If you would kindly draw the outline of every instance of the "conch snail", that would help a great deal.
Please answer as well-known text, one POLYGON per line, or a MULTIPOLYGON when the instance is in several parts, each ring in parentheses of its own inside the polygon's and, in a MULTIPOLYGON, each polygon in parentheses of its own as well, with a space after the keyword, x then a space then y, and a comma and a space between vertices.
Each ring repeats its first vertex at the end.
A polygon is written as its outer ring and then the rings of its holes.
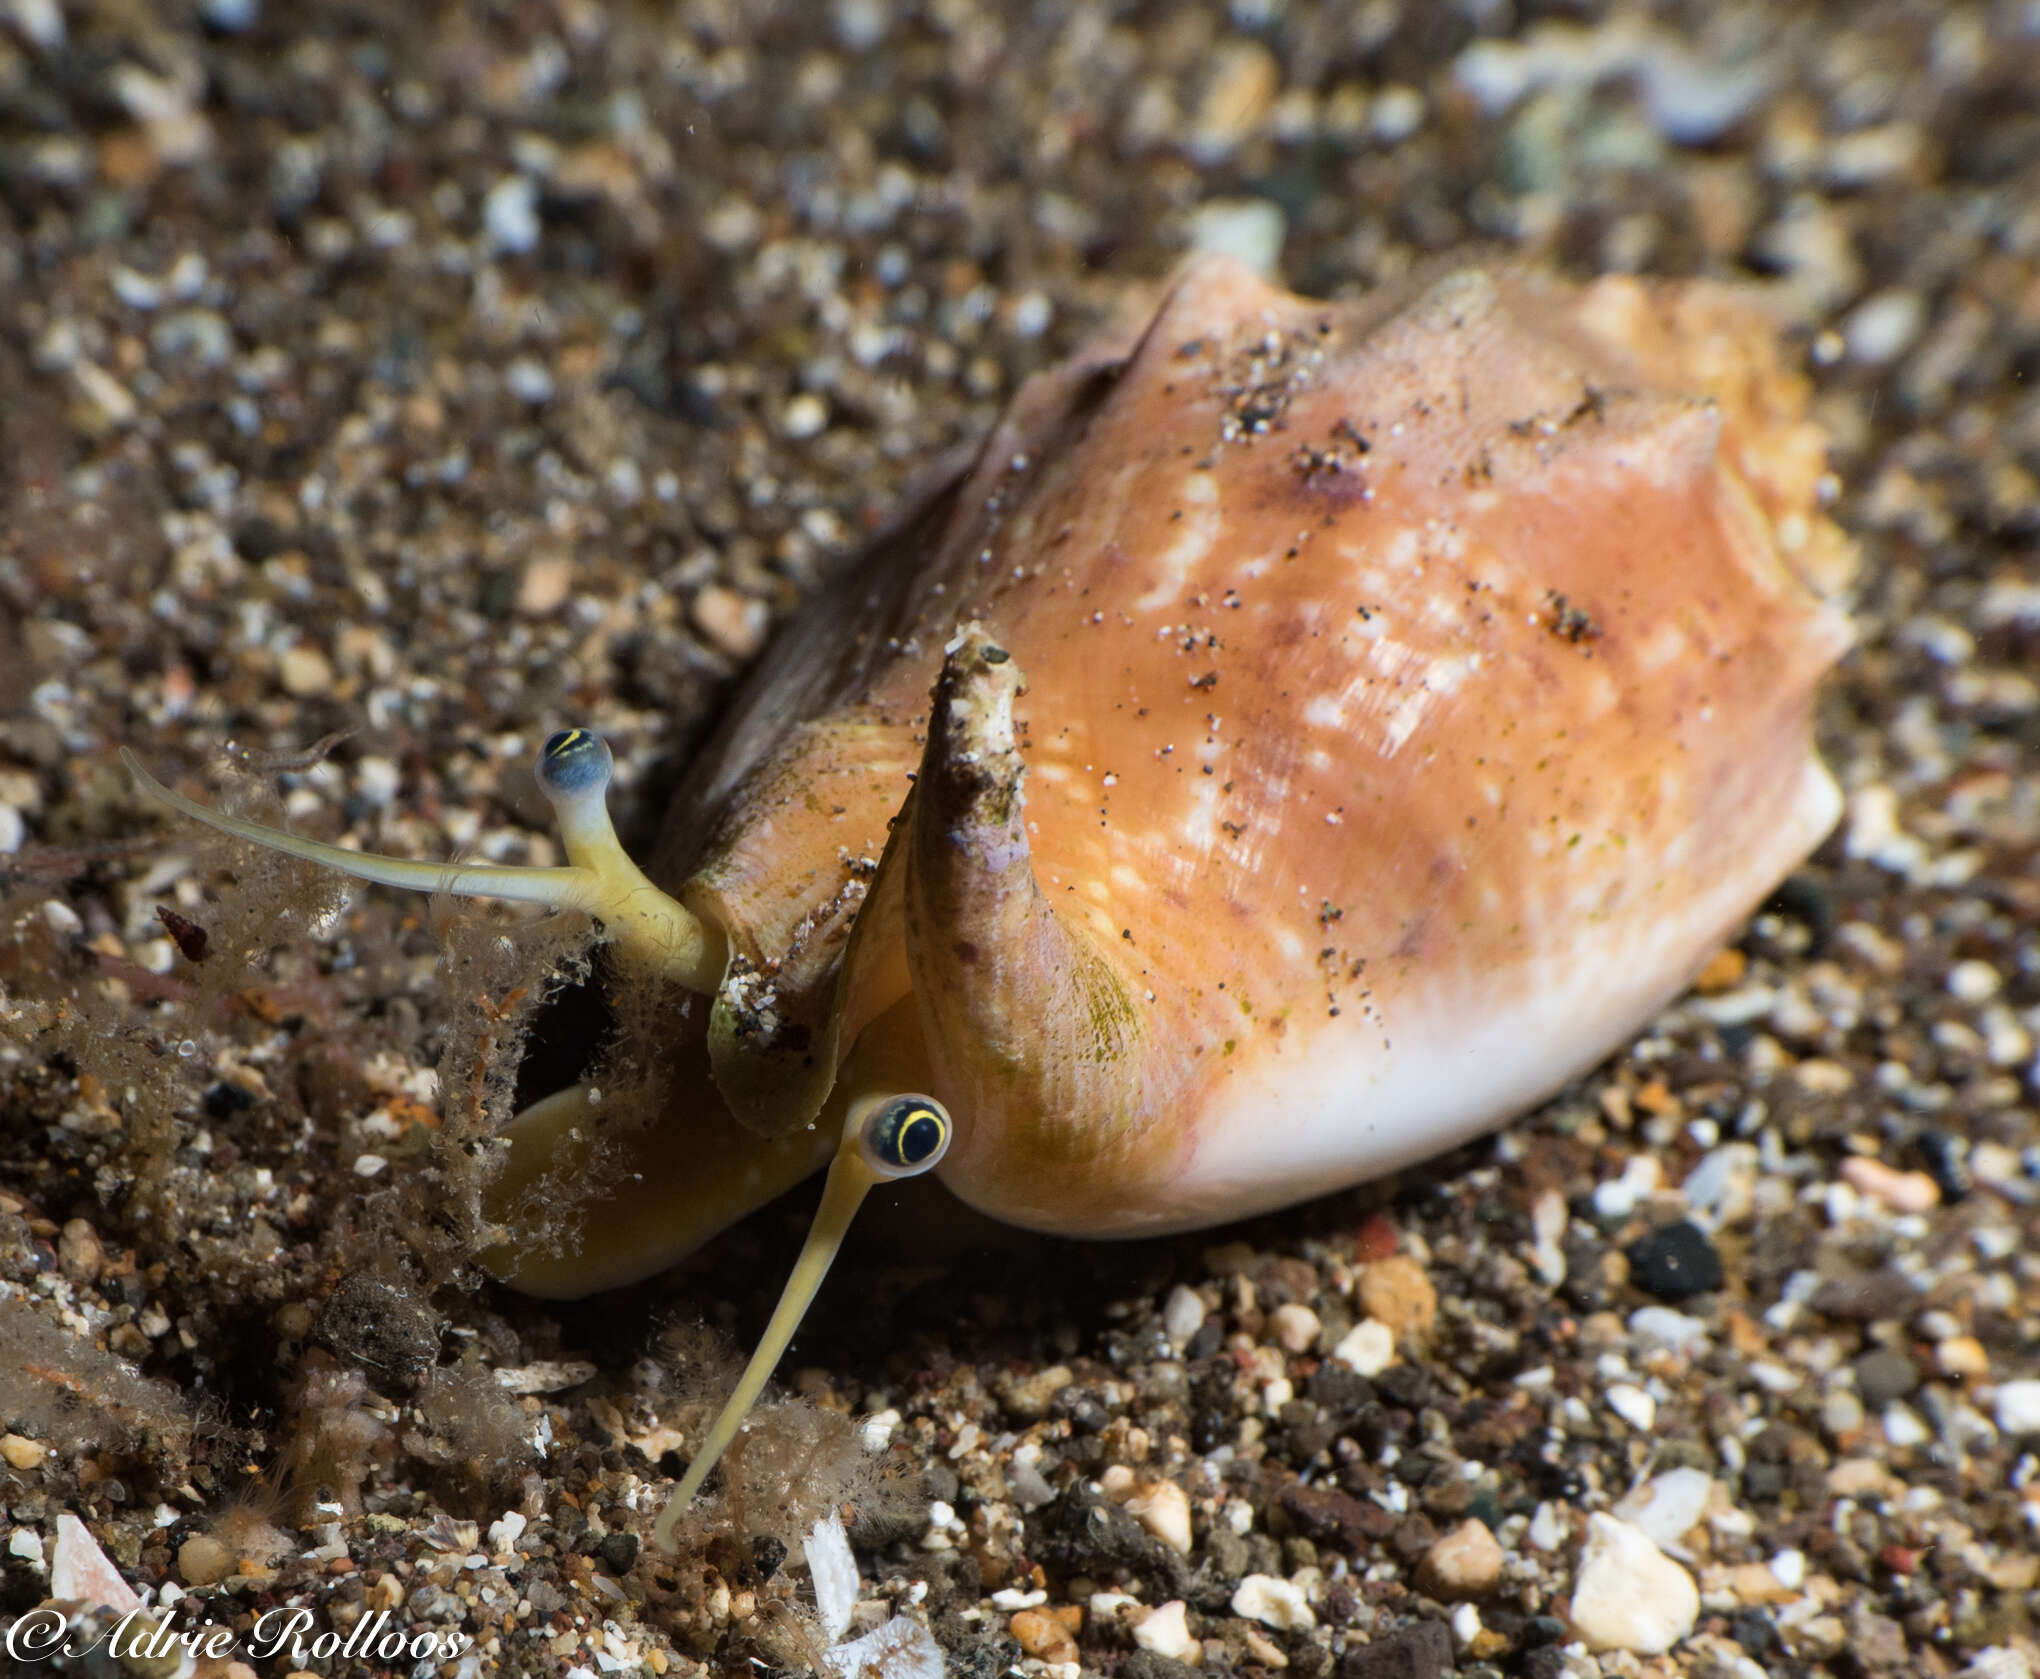
POLYGON ((571 1251, 497 1253, 511 1282, 568 1298, 650 1273, 826 1162, 830 1177, 812 1233, 750 1368, 659 1524, 662 1540, 766 1381, 871 1183, 933 1168, 960 1198, 1005 1221, 1080 1237, 1130 1236, 1211 1224, 1308 1198, 1439 1152, 1521 1110, 1612 1049, 1662 1005, 1837 818, 1839 794, 1809 740, 1815 682, 1850 643, 1846 616, 1826 599, 1847 577, 1849 548, 1817 506, 1824 445, 1757 307, 1731 289, 1607 279, 1584 287, 1476 266, 1443 267, 1350 304, 1287 296, 1229 261, 1186 267, 1152 321, 1028 382, 969 467, 810 605, 767 655, 720 739, 679 788, 657 857, 640 872, 608 826, 608 749, 584 730, 555 735, 538 762, 572 862, 552 870, 369 859, 210 812, 135 772, 154 795, 214 827, 384 883, 578 906, 598 917, 625 973, 714 999, 675 1021, 657 1122, 621 1122, 579 1086, 518 1117, 503 1192, 583 1182, 571 1251))

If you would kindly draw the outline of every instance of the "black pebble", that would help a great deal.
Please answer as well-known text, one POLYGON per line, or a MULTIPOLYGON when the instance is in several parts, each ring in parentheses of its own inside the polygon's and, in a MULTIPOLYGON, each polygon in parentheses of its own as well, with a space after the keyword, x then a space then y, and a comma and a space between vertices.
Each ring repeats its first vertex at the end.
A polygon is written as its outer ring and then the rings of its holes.
POLYGON ((1947 1132, 1925 1128, 1913 1140, 1912 1151, 1925 1171, 1933 1178, 1946 1202, 1953 1203, 1965 1198, 1974 1184, 1968 1169, 1961 1143, 1947 1132))
POLYGON ((1920 1385, 1921 1373, 1916 1361, 1904 1353, 1884 1347, 1863 1355, 1854 1365, 1858 1391, 1865 1407, 1879 1412, 1891 1403, 1912 1393, 1920 1385))
POLYGON ((1661 1228, 1633 1242, 1627 1250, 1633 1283, 1645 1292, 1666 1302, 1677 1302, 1718 1289, 1724 1280, 1720 1257, 1708 1236, 1691 1221, 1680 1221, 1661 1228))
POLYGON ((637 1535, 629 1533, 610 1533, 601 1540, 597 1553, 604 1564, 616 1575, 627 1574, 636 1561, 640 1541, 637 1535))
POLYGON ((1731 1615, 1729 1622, 1729 1636, 1749 1656, 1760 1656, 1777 1647, 1779 1642, 1777 1631, 1770 1618, 1758 1611, 1746 1610, 1731 1615))
POLYGON ((1340 1679, 1440 1679, 1452 1673, 1454 1665, 1451 1634, 1443 1623, 1425 1621, 1376 1638, 1366 1645, 1347 1649, 1339 1667, 1340 1679))
POLYGON ((1776 1499, 1783 1490, 1788 1477, 1783 1466, 1775 1463, 1750 1463, 1743 1472, 1742 1483, 1744 1497, 1751 1502, 1765 1502, 1776 1499))
POLYGON ((222 1081, 208 1088, 202 1099, 204 1110, 209 1118, 220 1121, 228 1120, 254 1105, 255 1098, 236 1085, 222 1081))

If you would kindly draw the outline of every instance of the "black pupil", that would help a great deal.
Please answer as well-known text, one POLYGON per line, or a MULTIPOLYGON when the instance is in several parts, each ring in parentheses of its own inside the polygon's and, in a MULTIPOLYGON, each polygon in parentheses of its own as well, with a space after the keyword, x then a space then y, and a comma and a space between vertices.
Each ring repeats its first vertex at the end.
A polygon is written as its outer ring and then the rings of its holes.
POLYGON ((895 1141, 896 1154, 903 1165, 915 1165, 928 1158, 940 1144, 941 1128, 939 1121, 924 1109, 908 1116, 898 1130, 895 1141))

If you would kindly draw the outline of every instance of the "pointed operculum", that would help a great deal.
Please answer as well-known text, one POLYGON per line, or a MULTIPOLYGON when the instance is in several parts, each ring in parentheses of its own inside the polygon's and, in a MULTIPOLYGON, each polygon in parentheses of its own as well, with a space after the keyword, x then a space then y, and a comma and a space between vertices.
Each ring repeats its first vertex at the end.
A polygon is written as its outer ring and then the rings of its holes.
POLYGON ((981 626, 972 624, 947 648, 913 804, 905 885, 907 953, 936 1090, 951 1107, 959 1132, 941 1175, 959 1195, 1014 1223, 1057 1225, 1079 1216, 1087 1196, 1108 1207, 1124 1199, 1128 1181, 1164 1169, 1176 1146, 1158 1118, 1169 1080, 1155 1076, 1142 997, 1087 933, 1066 923, 1040 889, 1033 871, 1013 707, 1023 679, 1015 664, 981 626))

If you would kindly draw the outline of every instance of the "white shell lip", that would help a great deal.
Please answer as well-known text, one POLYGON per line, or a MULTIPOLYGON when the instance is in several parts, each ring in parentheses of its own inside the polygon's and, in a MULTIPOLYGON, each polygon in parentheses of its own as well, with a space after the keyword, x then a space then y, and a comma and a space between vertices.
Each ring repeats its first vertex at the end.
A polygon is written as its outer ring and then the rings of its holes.
MULTIPOLYGON (((1391 1173, 1451 1149, 1530 1108, 1620 1046, 1678 993, 1770 888, 1832 831, 1842 811, 1841 793, 1823 764, 1809 756, 1784 816, 1752 840, 1745 871, 1692 897, 1675 916, 1642 908, 1512 972, 1484 976, 1471 988, 1434 987, 1426 998, 1407 997, 1376 1023, 1349 1014, 1291 1034, 1285 1053, 1248 1063, 1207 1100, 1182 1170, 1108 1226, 993 1210, 999 1217, 1050 1233, 1089 1239, 1143 1237, 1209 1227, 1310 1200, 1391 1173)), ((950 1185, 968 1201, 968 1185, 950 1185)))

